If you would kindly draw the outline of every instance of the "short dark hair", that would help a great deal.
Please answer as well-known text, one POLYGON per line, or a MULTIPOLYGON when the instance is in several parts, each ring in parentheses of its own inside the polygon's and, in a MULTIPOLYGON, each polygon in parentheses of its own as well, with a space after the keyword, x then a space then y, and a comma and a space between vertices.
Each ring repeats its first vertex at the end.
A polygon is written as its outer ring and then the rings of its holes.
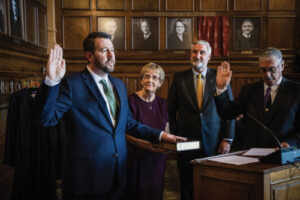
POLYGON ((83 43, 84 52, 89 52, 94 53, 95 49, 95 40, 96 38, 100 38, 111 39, 111 36, 108 34, 104 32, 93 32, 89 34, 85 39, 83 43))

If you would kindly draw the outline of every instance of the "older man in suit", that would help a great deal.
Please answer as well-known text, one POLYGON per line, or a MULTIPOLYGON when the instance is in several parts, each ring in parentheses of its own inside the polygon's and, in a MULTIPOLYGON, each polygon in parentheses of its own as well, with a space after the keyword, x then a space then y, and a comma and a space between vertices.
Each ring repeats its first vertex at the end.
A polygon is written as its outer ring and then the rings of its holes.
MULTIPOLYGON (((218 116, 214 98, 214 94, 216 86, 216 70, 206 67, 211 56, 211 48, 208 42, 200 39, 192 44, 190 60, 193 68, 175 74, 172 85, 170 89, 168 98, 169 116, 170 130, 177 135, 183 136, 189 139, 200 140, 202 148, 200 150, 184 152, 179 154, 177 161, 180 178, 181 190, 181 200, 193 200, 193 171, 192 166, 189 162, 193 159, 201 157, 216 155, 218 153, 228 153, 234 136, 234 121, 224 121, 218 116)), ((228 87, 228 92, 232 98, 230 87, 228 87)))
POLYGON ((87 67, 81 72, 70 75, 63 79, 65 72, 65 61, 62 55, 62 50, 57 44, 51 51, 48 61, 45 80, 38 98, 41 106, 40 111, 40 121, 45 126, 50 126, 56 124, 60 118, 64 117, 66 124, 66 145, 64 158, 63 181, 64 200, 77 200, 122 199, 122 193, 125 182, 127 152, 125 134, 127 132, 135 136, 154 142, 159 141, 159 138, 166 141, 174 141, 181 138, 144 125, 132 119, 127 100, 127 92, 125 84, 120 80, 108 74, 114 70, 115 60, 114 48, 109 35, 102 32, 93 32, 84 40, 84 46, 85 56, 88 61, 87 67))
POLYGON ((235 101, 230 101, 226 88, 231 78, 232 73, 228 63, 222 63, 222 65, 218 67, 217 80, 217 96, 215 97, 219 114, 223 117, 229 119, 235 118, 238 115, 243 114, 245 118, 244 120, 245 126, 245 135, 243 147, 247 149, 251 147, 277 147, 278 145, 275 139, 269 132, 256 121, 257 120, 261 122, 267 127, 273 131, 278 138, 282 147, 286 147, 295 146, 300 147, 300 84, 287 79, 282 76, 282 73, 284 69, 284 62, 281 51, 275 48, 270 47, 265 49, 264 49, 259 57, 259 69, 263 80, 244 86, 235 101))

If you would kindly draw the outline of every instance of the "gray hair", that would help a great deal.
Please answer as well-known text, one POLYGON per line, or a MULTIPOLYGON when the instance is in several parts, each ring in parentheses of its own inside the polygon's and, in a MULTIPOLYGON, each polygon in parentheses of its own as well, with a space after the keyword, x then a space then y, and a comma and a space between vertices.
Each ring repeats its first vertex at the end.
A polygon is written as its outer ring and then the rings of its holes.
POLYGON ((283 60, 282 59, 282 54, 280 50, 273 47, 269 47, 264 49, 263 49, 260 54, 259 56, 259 60, 261 58, 275 58, 279 61, 283 60))
POLYGON ((145 65, 144 65, 141 71, 140 75, 140 79, 142 79, 144 75, 147 71, 152 70, 157 71, 159 75, 159 81, 162 83, 163 82, 165 78, 165 74, 162 67, 160 65, 153 63, 149 63, 145 65))
POLYGON ((199 44, 201 44, 206 46, 208 51, 208 54, 211 54, 212 49, 210 45, 207 41, 203 40, 198 40, 194 42, 193 42, 191 46, 191 49, 194 45, 199 44))

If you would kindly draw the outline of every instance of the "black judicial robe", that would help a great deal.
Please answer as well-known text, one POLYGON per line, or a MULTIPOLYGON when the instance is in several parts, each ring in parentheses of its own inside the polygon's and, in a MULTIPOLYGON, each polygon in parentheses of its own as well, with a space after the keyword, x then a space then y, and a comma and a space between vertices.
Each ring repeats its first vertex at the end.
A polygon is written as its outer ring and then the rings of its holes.
POLYGON ((13 93, 10 98, 7 120, 6 141, 5 148, 4 163, 11 166, 15 167, 13 188, 11 198, 13 200, 25 200, 29 199, 33 200, 37 199, 50 200, 56 200, 56 179, 59 179, 61 175, 61 166, 63 154, 64 138, 64 123, 60 122, 56 127, 39 127, 36 122, 36 109, 35 100, 31 95, 38 89, 23 89, 18 92, 13 93))

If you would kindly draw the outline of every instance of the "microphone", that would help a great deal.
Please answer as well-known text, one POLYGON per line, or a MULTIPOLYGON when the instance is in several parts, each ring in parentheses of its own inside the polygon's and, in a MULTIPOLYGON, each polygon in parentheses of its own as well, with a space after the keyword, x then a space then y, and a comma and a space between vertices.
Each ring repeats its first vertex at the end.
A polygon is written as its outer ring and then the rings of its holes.
POLYGON ((296 159, 296 158, 300 156, 300 149, 299 149, 292 147, 286 148, 282 148, 282 147, 279 140, 272 130, 271 130, 256 118, 249 113, 247 113, 245 114, 266 130, 272 135, 276 142, 279 148, 280 149, 266 156, 259 159, 262 162, 267 163, 278 164, 282 164, 293 163, 296 159))
POLYGON ((283 149, 282 148, 281 144, 279 140, 272 130, 271 130, 256 118, 252 115, 250 113, 246 113, 247 116, 249 117, 262 127, 270 133, 271 133, 271 134, 275 140, 279 148, 279 149, 283 149))

